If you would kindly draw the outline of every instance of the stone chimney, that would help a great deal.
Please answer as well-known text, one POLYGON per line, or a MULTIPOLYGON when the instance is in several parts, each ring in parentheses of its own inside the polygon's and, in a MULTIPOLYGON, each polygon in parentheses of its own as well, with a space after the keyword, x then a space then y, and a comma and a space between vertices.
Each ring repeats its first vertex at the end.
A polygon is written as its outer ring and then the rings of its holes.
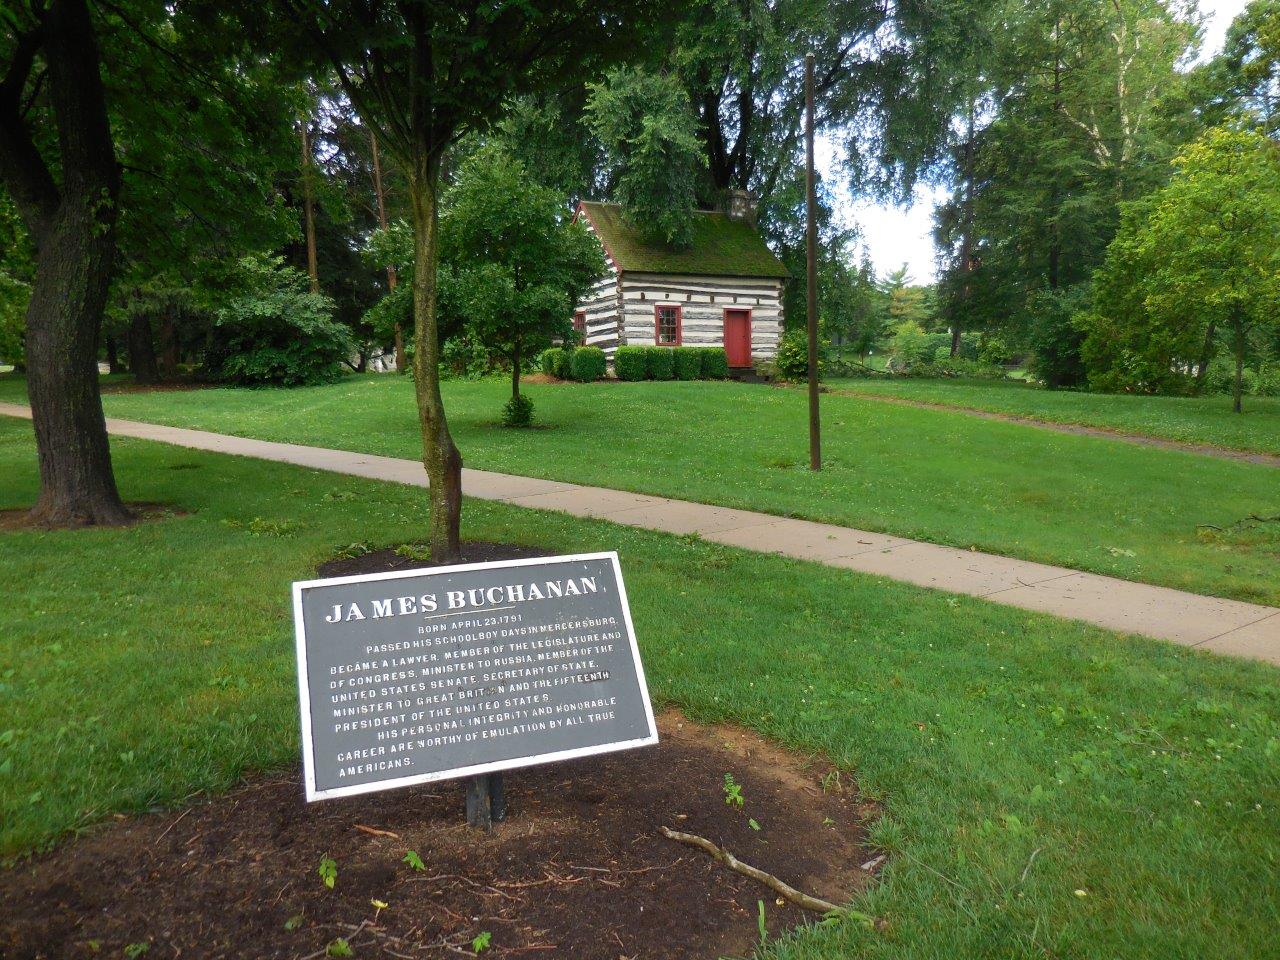
POLYGON ((757 201, 755 196, 751 191, 735 188, 729 188, 724 192, 723 207, 724 213, 732 220, 747 222, 753 226, 756 224, 757 208, 757 201))

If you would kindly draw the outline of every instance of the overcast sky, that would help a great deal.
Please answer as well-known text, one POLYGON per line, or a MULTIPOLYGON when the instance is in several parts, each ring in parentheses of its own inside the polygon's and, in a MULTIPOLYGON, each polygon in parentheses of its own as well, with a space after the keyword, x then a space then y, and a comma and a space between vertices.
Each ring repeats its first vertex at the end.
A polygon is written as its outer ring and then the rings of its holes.
MULTIPOLYGON (((935 249, 931 237, 933 207, 945 192, 923 187, 909 206, 901 207, 853 203, 848 199, 839 205, 839 212, 846 222, 856 222, 861 229, 864 245, 875 265, 878 275, 882 276, 906 264, 916 283, 929 283, 935 275, 935 249)), ((1226 30, 1232 20, 1246 5, 1247 0, 1200 0, 1200 8, 1206 15, 1205 35, 1201 58, 1214 55, 1221 47, 1226 30)), ((817 150, 819 167, 828 167, 833 156, 830 144, 820 144, 817 150)))

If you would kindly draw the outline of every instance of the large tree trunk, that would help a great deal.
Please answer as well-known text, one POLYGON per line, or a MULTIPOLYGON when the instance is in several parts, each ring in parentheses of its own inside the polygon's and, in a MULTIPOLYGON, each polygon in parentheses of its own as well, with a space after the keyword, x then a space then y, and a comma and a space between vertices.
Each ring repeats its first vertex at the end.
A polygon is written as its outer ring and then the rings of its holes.
POLYGON ((140 385, 153 385, 159 382, 160 376, 150 320, 146 313, 138 312, 131 318, 128 330, 128 346, 130 370, 136 383, 140 385))
POLYGON ((161 322, 159 334, 160 344, 160 369, 161 377, 164 381, 173 382, 178 379, 180 354, 177 330, 174 320, 174 311, 172 307, 165 312, 161 322))
POLYGON ((1210 319, 1198 362, 1195 380, 1195 391, 1197 395, 1203 394, 1207 377, 1207 370, 1212 357, 1214 340, 1216 333, 1216 323, 1210 319))
POLYGON ((440 389, 437 313, 438 209, 439 168, 437 161, 423 161, 408 179, 415 239, 415 265, 413 287, 415 351, 413 362, 416 395, 423 441, 423 460, 428 476, 431 508, 429 542, 432 559, 438 562, 454 561, 460 557, 461 470, 462 459, 449 431, 440 389))
POLYGON ((99 332, 114 262, 119 177, 100 74, 98 49, 86 0, 54 0, 40 15, 40 29, 18 36, 0 94, 0 177, 20 212, 36 247, 36 271, 26 317, 28 381, 41 484, 31 519, 52 525, 119 524, 131 519, 116 490, 99 390, 97 360, 99 332), (49 103, 58 131, 58 179, 34 141, 20 102, 37 52, 44 49, 49 103))
POLYGON ((99 328, 109 284, 116 243, 111 229, 100 230, 101 221, 90 202, 68 209, 65 203, 56 223, 42 239, 27 317, 28 388, 37 447, 41 488, 30 518, 36 522, 60 526, 126 523, 132 518, 119 497, 114 478, 100 396, 97 361, 99 328))

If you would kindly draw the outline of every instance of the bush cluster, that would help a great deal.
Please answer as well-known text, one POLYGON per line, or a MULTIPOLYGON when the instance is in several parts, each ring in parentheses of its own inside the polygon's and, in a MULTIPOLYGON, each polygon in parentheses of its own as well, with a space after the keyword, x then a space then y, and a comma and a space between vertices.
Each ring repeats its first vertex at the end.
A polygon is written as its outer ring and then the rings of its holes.
POLYGON ((606 357, 604 351, 597 347, 580 347, 571 351, 570 365, 570 373, 573 379, 580 382, 589 382, 602 379, 606 372, 606 357))
MULTIPOLYGON (((786 381, 797 382, 808 378, 808 344, 807 331, 800 329, 795 329, 786 333, 780 341, 774 363, 778 377, 786 381)), ((825 360, 826 344, 820 342, 818 354, 818 374, 820 379, 825 372, 825 360)))
POLYGON ((583 383, 602 379, 605 375, 607 361, 603 350, 597 347, 553 347, 544 351, 538 358, 538 367, 545 375, 564 380, 572 379, 583 383))
POLYGON ((534 405, 532 400, 527 395, 522 394, 512 397, 503 407, 502 416, 502 424, 507 427, 526 427, 531 425, 534 405))
MULTIPOLYGON (((1244 368, 1242 372, 1242 392, 1247 395, 1269 397, 1280 396, 1280 362, 1263 360, 1254 365, 1244 368)), ((1211 362, 1206 373, 1204 387, 1206 393, 1231 395, 1234 389, 1234 363, 1230 357, 1221 354, 1211 362)))
POLYGON ((664 380, 725 379, 728 374, 727 356, 723 348, 679 347, 654 347, 623 346, 618 349, 614 359, 615 373, 623 381, 664 380))

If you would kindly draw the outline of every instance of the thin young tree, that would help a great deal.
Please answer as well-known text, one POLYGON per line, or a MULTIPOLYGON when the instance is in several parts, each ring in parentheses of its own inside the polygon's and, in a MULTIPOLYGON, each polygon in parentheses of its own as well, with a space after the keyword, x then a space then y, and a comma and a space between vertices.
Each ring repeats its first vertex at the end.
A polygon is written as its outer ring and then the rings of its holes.
MULTIPOLYGON (((465 134, 485 127, 499 116, 511 97, 570 84, 628 51, 628 31, 642 19, 648 0, 631 0, 604 8, 582 0, 462 0, 279 0, 274 41, 310 70, 332 69, 353 106, 405 178, 414 237, 413 305, 415 348, 413 366, 425 465, 429 480, 431 513, 428 537, 433 558, 446 561, 460 556, 461 457, 450 432, 440 391, 438 317, 439 206, 443 163, 450 148, 465 134)), ((261 6, 244 14, 247 25, 261 21, 261 6)))

